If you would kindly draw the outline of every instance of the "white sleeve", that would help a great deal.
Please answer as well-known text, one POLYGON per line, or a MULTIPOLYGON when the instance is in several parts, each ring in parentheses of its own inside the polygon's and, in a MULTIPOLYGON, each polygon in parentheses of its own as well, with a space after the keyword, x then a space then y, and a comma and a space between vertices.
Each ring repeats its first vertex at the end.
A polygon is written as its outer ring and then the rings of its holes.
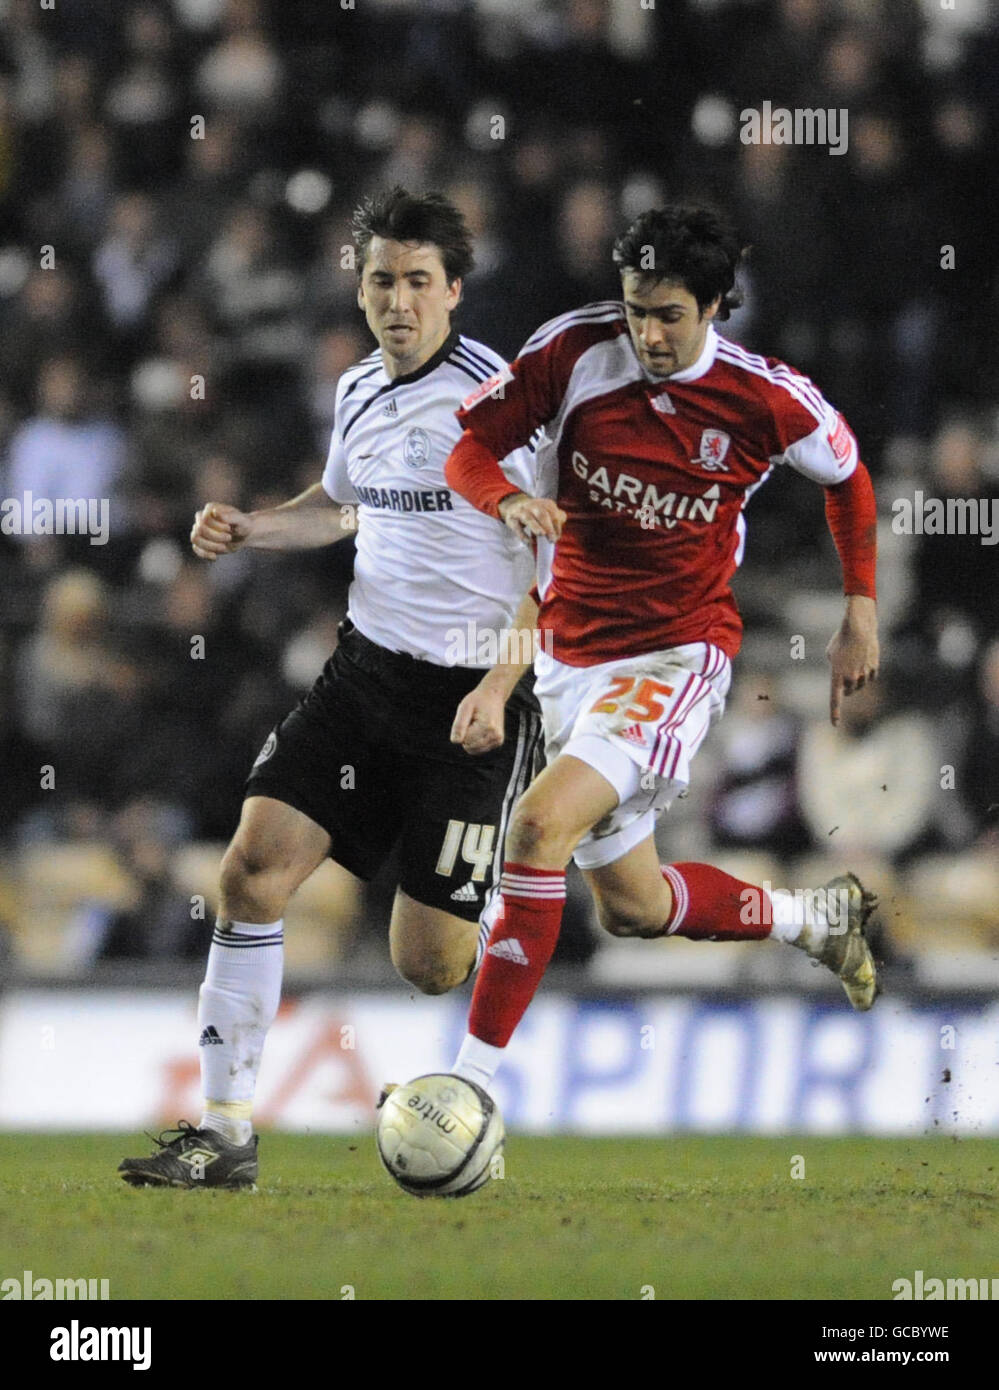
POLYGON ((322 477, 322 486, 332 500, 346 503, 359 501, 350 481, 347 468, 347 461, 340 427, 340 409, 342 398, 343 386, 342 379, 337 391, 334 419, 334 426, 326 463, 322 477))
POLYGON ((515 450, 500 461, 502 470, 509 480, 529 496, 555 497, 557 488, 557 462, 549 439, 543 428, 538 428, 528 444, 515 450), (552 490, 551 467, 545 466, 555 459, 554 478, 556 490, 552 490))
POLYGON ((537 495, 536 462, 534 453, 525 446, 514 451, 500 461, 500 467, 510 482, 529 495, 537 495))
POLYGON ((823 401, 826 410, 825 419, 812 432, 788 446, 775 462, 783 462, 813 481, 826 486, 835 485, 848 479, 856 469, 859 458, 857 441, 843 417, 834 407, 823 401))
POLYGON ((347 470, 346 459, 339 430, 334 428, 328 455, 322 478, 323 488, 331 499, 337 502, 357 502, 358 499, 350 482, 347 470))

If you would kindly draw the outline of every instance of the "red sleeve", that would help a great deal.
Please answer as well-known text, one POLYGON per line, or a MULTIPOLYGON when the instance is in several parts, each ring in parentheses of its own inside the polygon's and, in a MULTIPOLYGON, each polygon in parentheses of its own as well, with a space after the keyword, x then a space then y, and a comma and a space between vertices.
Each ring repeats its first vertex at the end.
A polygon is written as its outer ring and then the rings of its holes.
POLYGON ((550 423, 559 412, 576 363, 590 346, 627 331, 620 306, 590 305, 544 324, 525 344, 514 363, 477 387, 457 412, 459 423, 490 447, 496 459, 502 459, 515 449, 527 444, 537 429, 550 423))
POLYGON ((578 358, 593 344, 627 331, 620 306, 610 303, 585 306, 544 324, 527 342, 515 361, 476 388, 455 414, 465 433, 445 464, 445 475, 449 485, 480 509, 498 518, 497 506, 504 497, 521 490, 506 478, 497 462, 528 443, 539 427, 549 424, 559 412, 578 358))
POLYGON ((520 492, 519 488, 509 480, 500 467, 498 460, 489 447, 477 440, 470 429, 466 429, 445 463, 445 477, 448 485, 480 510, 499 520, 498 506, 502 498, 520 492))
POLYGON ((869 473, 864 464, 859 461, 848 479, 825 488, 827 521, 839 555, 843 572, 845 594, 876 598, 877 513, 875 496, 869 473))

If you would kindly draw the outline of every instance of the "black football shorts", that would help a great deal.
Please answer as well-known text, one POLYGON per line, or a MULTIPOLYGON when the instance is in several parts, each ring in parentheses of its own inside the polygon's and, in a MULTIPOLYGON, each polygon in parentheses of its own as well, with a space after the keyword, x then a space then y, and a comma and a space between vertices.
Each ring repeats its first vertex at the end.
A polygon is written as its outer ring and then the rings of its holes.
POLYGON ((273 797, 301 811, 331 835, 330 857, 361 879, 371 879, 398 842, 400 865, 399 887, 415 900, 471 921, 476 921, 500 872, 507 826, 516 800, 531 782, 541 744, 541 718, 536 701, 522 681, 507 703, 505 744, 483 756, 471 756, 449 740, 457 704, 481 679, 481 670, 442 667, 385 649, 367 639, 348 622, 341 626, 341 641, 312 689, 267 738, 247 781, 244 795, 273 797))

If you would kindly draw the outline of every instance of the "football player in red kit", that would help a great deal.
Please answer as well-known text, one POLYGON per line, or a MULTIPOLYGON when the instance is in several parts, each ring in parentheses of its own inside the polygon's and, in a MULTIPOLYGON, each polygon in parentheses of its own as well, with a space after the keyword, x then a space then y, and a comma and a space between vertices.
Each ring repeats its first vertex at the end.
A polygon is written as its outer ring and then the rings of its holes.
MULTIPOLYGON (((507 834, 498 911, 472 1001, 468 1034, 453 1070, 486 1087, 544 972, 559 935, 568 859, 574 856, 593 894, 601 924, 614 935, 728 940, 770 937, 799 947, 837 973, 854 1008, 869 1009, 877 994, 876 970, 863 929, 877 901, 848 873, 809 893, 767 892, 703 863, 659 864, 653 833, 656 818, 689 783, 691 760, 724 705, 742 626, 729 584, 743 553, 746 501, 772 472, 788 465, 824 487, 826 512, 844 572, 845 613, 826 651, 831 665, 831 720, 837 724, 842 698, 876 677, 879 663, 875 595, 876 511, 872 485, 849 426, 811 381, 780 361, 751 354, 715 331, 734 305, 740 246, 722 220, 706 210, 672 207, 643 214, 614 246, 624 299, 591 304, 546 323, 529 339, 514 364, 470 395, 458 417, 465 431, 445 466, 449 485, 519 535, 537 537, 540 652, 535 668, 545 724, 547 766, 520 800, 507 834), (529 497, 505 476, 498 462, 543 427, 548 438, 541 455, 539 496, 529 497)), ((475 710, 504 700, 520 668, 499 666, 462 702, 455 736, 475 710)))

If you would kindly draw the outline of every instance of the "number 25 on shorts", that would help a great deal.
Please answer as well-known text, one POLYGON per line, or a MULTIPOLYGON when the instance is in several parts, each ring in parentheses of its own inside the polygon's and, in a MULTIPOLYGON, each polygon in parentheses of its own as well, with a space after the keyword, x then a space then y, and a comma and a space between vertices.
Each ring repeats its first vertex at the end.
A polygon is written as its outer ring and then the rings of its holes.
POLYGON ((647 678, 618 676, 613 677, 609 688, 590 709, 591 714, 615 714, 625 698, 632 695, 632 703, 623 712, 627 718, 641 722, 660 719, 664 713, 664 706, 655 696, 669 697, 675 692, 672 686, 647 678))

